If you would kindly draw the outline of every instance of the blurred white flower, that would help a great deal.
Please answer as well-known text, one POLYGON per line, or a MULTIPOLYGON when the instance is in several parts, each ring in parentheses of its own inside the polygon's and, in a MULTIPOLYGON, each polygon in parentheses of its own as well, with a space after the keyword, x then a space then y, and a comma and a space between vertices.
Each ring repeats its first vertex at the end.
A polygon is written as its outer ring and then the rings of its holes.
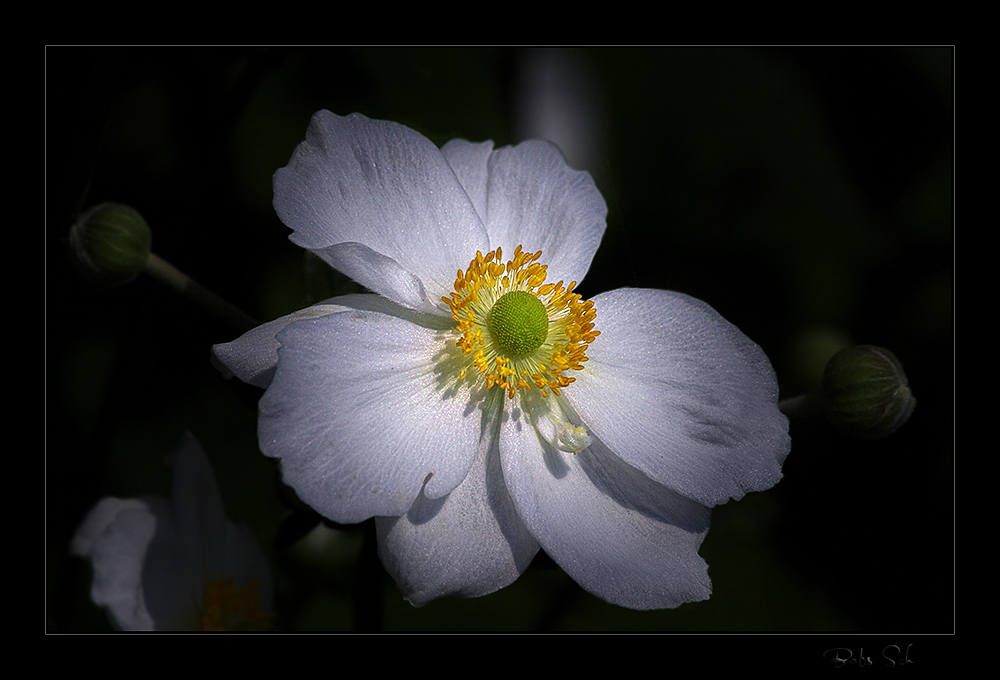
POLYGON ((135 499, 104 498, 90 512, 73 538, 71 552, 91 560, 94 572, 91 594, 94 603, 106 609, 116 629, 135 631, 236 630, 270 628, 273 593, 271 575, 264 556, 247 526, 227 520, 210 463, 195 438, 187 432, 175 452, 167 458, 174 468, 173 499, 150 497, 135 499))
POLYGON ((605 229, 606 205, 588 173, 571 170, 555 146, 536 140, 494 150, 492 142, 451 141, 441 148, 403 125, 322 111, 314 116, 305 140, 274 178, 276 211, 297 243, 377 294, 343 296, 271 322, 214 349, 218 359, 240 379, 267 389, 259 406, 259 442, 264 454, 280 459, 284 478, 307 504, 335 522, 352 523, 376 516, 382 562, 411 602, 418 605, 443 595, 482 596, 514 582, 541 547, 582 587, 611 603, 638 609, 673 607, 710 596, 707 566, 697 552, 709 526, 710 507, 774 485, 790 444, 773 371, 762 350, 702 301, 662 290, 620 289, 584 301, 572 290, 586 273, 605 229))

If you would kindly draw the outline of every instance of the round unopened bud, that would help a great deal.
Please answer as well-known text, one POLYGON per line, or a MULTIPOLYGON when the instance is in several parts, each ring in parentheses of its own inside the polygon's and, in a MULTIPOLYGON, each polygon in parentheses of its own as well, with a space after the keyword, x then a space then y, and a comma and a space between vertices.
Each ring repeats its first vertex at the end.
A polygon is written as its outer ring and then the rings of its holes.
POLYGON ((70 247, 84 273, 108 285, 120 285, 133 280, 145 267, 151 253, 151 234, 149 226, 139 212, 126 205, 108 202, 94 206, 81 215, 70 231, 70 247))
POLYGON ((868 345, 861 345, 844 349, 836 353, 827 364, 822 383, 822 391, 826 416, 830 423, 845 434, 864 439, 884 437, 897 430, 911 416, 916 404, 901 363, 892 352, 884 348, 868 345))

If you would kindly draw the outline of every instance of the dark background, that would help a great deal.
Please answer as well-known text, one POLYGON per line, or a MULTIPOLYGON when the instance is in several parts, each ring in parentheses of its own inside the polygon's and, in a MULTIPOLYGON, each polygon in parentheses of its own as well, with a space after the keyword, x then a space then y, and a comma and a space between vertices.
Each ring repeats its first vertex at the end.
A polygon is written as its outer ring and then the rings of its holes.
POLYGON ((954 631, 953 52, 948 48, 611 48, 568 50, 445 48, 50 48, 46 52, 46 625, 49 632, 110 631, 105 615, 89 601, 90 566, 67 553, 70 538, 85 514, 102 496, 169 495, 170 474, 162 461, 186 429, 198 436, 214 465, 230 518, 249 523, 275 567, 281 630, 486 631, 827 631, 918 635, 954 631), (290 550, 273 550, 287 508, 272 464, 256 449, 255 412, 259 390, 222 378, 209 362, 210 346, 236 337, 235 330, 146 275, 113 290, 91 284, 74 271, 67 253, 68 230, 80 210, 107 200, 137 207, 152 227, 154 252, 263 322, 306 305, 303 257, 271 209, 271 176, 304 137, 311 114, 321 108, 401 121, 441 144, 455 136, 510 145, 528 136, 548 136, 562 145, 572 166, 591 171, 609 206, 608 231, 580 292, 585 296, 625 285, 679 290, 706 300, 765 349, 778 373, 783 398, 812 389, 829 354, 844 344, 877 344, 891 349, 904 364, 918 404, 911 421, 885 441, 857 442, 833 433, 820 421, 794 421, 784 479, 773 489, 718 508, 702 550, 715 586, 711 600, 666 611, 633 612, 608 605, 582 591, 543 555, 516 584, 484 599, 443 599, 418 610, 408 605, 371 557, 364 527, 319 530, 290 550), (528 83, 551 68, 560 70, 571 94, 544 87, 584 128, 578 144, 560 128, 529 122, 542 100, 528 83))

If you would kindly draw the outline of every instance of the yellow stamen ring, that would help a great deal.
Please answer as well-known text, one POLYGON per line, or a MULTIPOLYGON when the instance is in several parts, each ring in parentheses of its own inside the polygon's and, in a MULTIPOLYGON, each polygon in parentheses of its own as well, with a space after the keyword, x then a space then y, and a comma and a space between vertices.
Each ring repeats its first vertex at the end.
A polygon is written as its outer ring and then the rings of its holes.
POLYGON ((501 247, 484 255, 478 252, 465 271, 458 270, 453 293, 442 299, 448 306, 456 323, 457 345, 469 359, 458 378, 483 382, 488 389, 498 384, 512 399, 519 390, 538 389, 543 397, 554 394, 574 381, 566 372, 583 369, 587 348, 600 333, 594 329, 595 310, 592 303, 572 292, 577 282, 564 287, 563 282, 545 283, 548 266, 537 263, 542 252, 526 253, 519 244, 515 250, 513 258, 503 264, 501 247))

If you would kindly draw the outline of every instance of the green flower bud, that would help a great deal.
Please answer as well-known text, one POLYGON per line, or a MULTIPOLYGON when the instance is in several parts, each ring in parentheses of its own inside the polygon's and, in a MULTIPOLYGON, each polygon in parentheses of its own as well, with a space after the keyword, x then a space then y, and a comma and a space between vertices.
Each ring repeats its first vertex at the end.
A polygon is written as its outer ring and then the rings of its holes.
POLYGON ((132 281, 144 268, 151 253, 151 231, 144 218, 134 209, 128 206, 109 202, 92 207, 82 215, 70 229, 70 246, 77 261, 85 274, 109 285, 119 285, 132 281))
POLYGON ((863 345, 846 348, 836 353, 827 364, 822 383, 825 414, 831 425, 848 435, 865 439, 884 437, 897 430, 912 414, 917 402, 911 393, 902 365, 891 351, 877 346, 863 345))

